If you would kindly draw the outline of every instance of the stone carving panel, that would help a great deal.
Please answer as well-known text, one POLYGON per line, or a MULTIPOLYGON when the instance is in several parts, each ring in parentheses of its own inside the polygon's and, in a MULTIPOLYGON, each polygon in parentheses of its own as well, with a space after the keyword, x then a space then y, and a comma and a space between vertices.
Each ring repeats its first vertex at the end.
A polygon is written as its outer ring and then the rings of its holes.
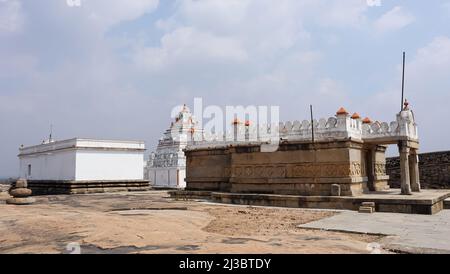
POLYGON ((385 162, 376 162, 375 165, 375 175, 379 175, 383 176, 386 175, 386 166, 385 162))
POLYGON ((350 164, 331 164, 321 163, 313 164, 311 163, 296 165, 292 168, 292 177, 301 177, 305 178, 312 177, 336 177, 359 176, 365 176, 365 168, 360 162, 354 162, 350 164))
POLYGON ((354 162, 350 164, 319 163, 315 164, 311 163, 299 164, 292 166, 284 165, 286 166, 238 166, 233 168, 232 173, 232 177, 251 178, 285 178, 287 175, 287 170, 290 169, 293 178, 329 177, 338 177, 361 176, 366 176, 365 168, 364 165, 358 162, 354 162))
POLYGON ((233 168, 232 176, 234 177, 249 178, 281 178, 286 177, 286 167, 282 166, 239 166, 233 168))

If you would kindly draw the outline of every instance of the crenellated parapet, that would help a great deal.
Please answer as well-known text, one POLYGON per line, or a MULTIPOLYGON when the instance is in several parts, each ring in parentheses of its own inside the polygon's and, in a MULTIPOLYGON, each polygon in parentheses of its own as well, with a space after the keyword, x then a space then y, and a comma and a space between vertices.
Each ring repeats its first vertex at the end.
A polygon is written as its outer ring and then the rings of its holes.
POLYGON ((311 121, 307 120, 281 123, 277 124, 252 124, 249 122, 242 123, 234 120, 232 129, 223 134, 216 134, 205 132, 197 132, 194 137, 188 144, 189 149, 208 147, 217 147, 241 144, 257 143, 270 143, 282 141, 302 141, 306 142, 311 141, 314 131, 314 140, 318 142, 350 139, 355 140, 375 142, 378 140, 401 140, 418 141, 418 131, 413 112, 409 109, 407 103, 404 109, 398 114, 395 121, 389 122, 385 122, 373 121, 368 118, 362 119, 358 113, 351 115, 343 108, 339 109, 335 116, 311 121))

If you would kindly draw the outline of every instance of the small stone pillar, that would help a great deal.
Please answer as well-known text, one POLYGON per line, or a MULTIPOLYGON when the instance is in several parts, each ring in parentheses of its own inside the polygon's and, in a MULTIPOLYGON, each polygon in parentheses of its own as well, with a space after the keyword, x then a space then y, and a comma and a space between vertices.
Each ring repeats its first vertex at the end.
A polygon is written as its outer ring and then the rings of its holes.
POLYGON ((410 155, 409 158, 409 171, 410 175, 411 187, 413 192, 420 192, 421 190, 420 180, 419 171, 419 161, 417 151, 416 149, 411 149, 410 155))
POLYGON ((8 199, 6 202, 7 204, 20 205, 27 205, 31 204, 35 202, 35 198, 29 197, 33 194, 31 190, 26 187, 28 187, 27 182, 25 179, 18 179, 12 187, 9 192, 9 193, 13 198, 8 199))
POLYGON ((367 186, 370 192, 371 191, 376 191, 375 182, 375 176, 376 172, 375 168, 376 160, 376 147, 373 147, 368 150, 367 155, 366 162, 367 160, 367 172, 368 182, 367 186))
POLYGON ((409 156, 410 149, 409 148, 405 143, 406 142, 400 142, 398 146, 399 146, 400 158, 401 180, 401 194, 404 195, 410 195, 412 194, 411 190, 410 177, 409 156))

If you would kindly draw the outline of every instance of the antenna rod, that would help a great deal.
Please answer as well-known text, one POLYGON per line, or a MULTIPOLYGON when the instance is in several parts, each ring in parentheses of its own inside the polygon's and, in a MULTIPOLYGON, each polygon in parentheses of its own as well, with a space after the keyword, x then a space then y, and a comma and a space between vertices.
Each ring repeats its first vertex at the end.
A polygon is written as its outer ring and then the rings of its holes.
POLYGON ((314 126, 313 113, 313 107, 314 106, 310 105, 310 110, 311 120, 312 136, 312 143, 315 143, 314 126))
POLYGON ((402 82, 402 89, 401 106, 401 111, 403 111, 404 97, 405 78, 405 63, 406 55, 404 51, 403 53, 403 65, 402 82))

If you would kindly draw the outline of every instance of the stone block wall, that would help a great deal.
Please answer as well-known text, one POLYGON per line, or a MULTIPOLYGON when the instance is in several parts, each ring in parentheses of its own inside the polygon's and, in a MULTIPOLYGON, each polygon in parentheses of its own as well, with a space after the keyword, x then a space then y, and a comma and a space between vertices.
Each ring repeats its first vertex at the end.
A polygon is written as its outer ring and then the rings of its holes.
MULTIPOLYGON (((244 144, 237 146, 186 149, 187 165, 186 190, 191 191, 213 191, 239 193, 279 194, 290 195, 315 196, 333 196, 332 187, 340 186, 340 196, 357 196, 368 190, 367 161, 369 148, 360 141, 350 140, 342 140, 340 141, 326 141, 313 143, 307 142, 283 141, 277 151, 268 153, 261 152, 259 145, 251 144, 244 144)), ((373 173, 377 190, 387 185, 387 177, 384 171, 384 156, 385 148, 380 147, 373 158, 377 165, 373 173)))
MULTIPOLYGON (((419 169, 422 188, 427 189, 439 189, 450 188, 450 151, 442 151, 444 152, 425 153, 419 155, 419 169)), ((400 168, 398 156, 393 158, 387 158, 386 165, 386 173, 390 176, 389 185, 395 188, 400 188, 400 168)))

